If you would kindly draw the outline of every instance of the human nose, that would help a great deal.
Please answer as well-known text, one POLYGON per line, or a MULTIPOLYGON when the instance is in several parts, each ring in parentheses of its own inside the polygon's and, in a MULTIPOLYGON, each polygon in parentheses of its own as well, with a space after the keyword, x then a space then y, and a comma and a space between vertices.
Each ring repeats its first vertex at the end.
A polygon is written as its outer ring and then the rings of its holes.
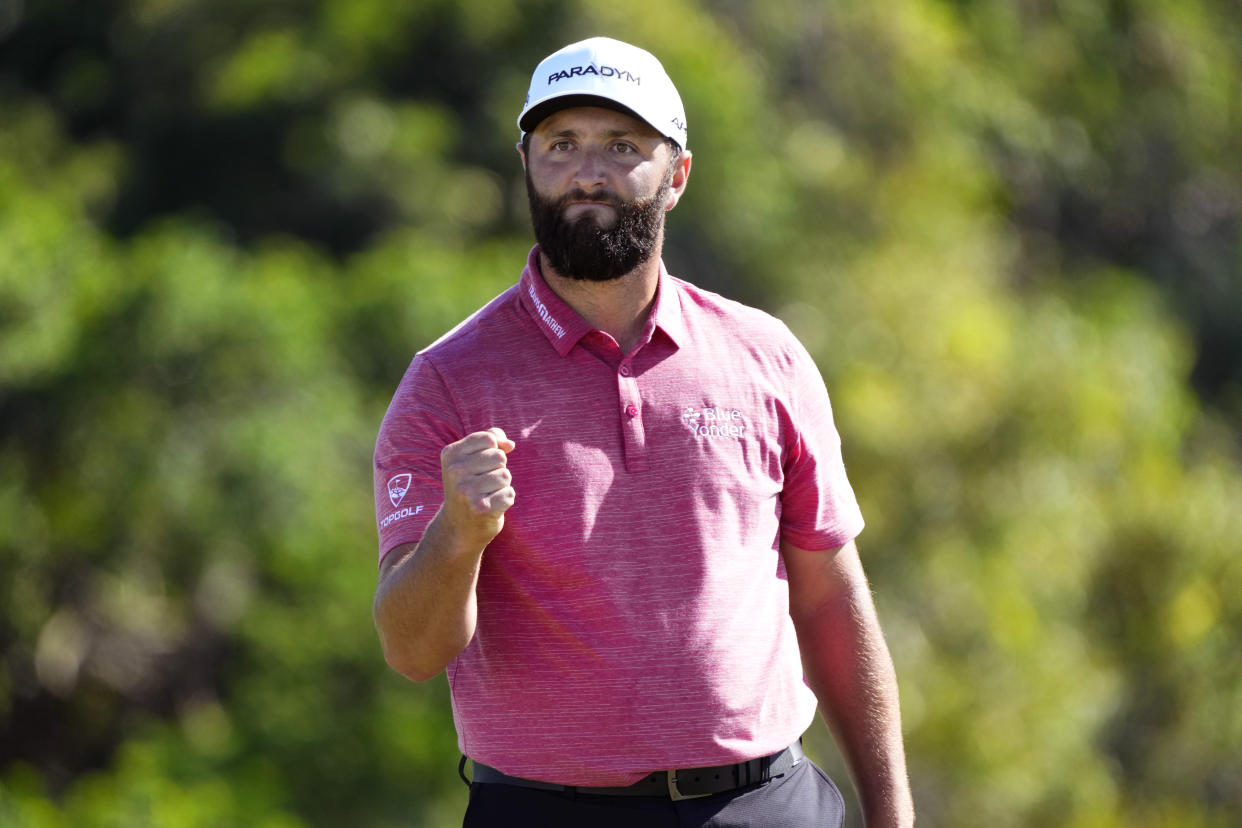
POLYGON ((602 186, 606 183, 605 178, 605 164, 598 150, 588 150, 580 154, 580 162, 575 174, 575 182, 580 188, 587 189, 602 186))

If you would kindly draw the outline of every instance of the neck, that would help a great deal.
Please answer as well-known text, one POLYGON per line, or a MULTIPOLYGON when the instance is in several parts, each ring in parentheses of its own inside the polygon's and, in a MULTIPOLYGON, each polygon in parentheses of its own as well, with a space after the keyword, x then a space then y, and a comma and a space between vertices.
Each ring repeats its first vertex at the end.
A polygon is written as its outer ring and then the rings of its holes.
POLYGON ((597 282, 573 279, 560 275, 541 253, 540 264, 544 280, 556 295, 593 327, 612 336, 618 343, 623 353, 629 353, 640 339, 658 289, 660 260, 657 254, 634 270, 617 279, 606 282, 597 282))

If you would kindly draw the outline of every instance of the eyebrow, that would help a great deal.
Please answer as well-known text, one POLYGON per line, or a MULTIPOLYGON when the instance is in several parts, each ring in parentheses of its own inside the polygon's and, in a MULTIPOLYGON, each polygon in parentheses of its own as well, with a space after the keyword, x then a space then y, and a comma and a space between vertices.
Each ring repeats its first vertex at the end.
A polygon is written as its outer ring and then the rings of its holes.
MULTIPOLYGON (((639 131, 628 129, 611 129, 604 132, 604 136, 608 138, 613 138, 637 136, 641 135, 639 131)), ((549 137, 557 138, 566 137, 579 137, 582 133, 578 130, 567 127, 556 131, 550 134, 549 137)))

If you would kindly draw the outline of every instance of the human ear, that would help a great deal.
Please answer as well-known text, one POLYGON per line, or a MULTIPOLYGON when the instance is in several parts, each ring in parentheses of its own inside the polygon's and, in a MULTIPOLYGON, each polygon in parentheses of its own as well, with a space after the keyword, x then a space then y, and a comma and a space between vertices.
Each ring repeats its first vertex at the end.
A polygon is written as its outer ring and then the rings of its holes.
POLYGON ((675 207, 686 188, 692 164, 692 157, 689 151, 685 149, 673 162, 673 172, 668 199, 664 210, 669 211, 675 207))

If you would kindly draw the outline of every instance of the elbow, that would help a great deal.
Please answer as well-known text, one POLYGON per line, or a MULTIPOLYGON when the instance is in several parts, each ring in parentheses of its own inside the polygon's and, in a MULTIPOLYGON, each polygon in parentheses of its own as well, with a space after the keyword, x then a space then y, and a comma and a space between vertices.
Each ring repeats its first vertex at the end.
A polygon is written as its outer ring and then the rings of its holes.
POLYGON ((392 641, 381 633, 381 644, 385 661, 390 668, 407 679, 417 683, 425 682, 439 675, 445 669, 443 664, 432 664, 421 658, 407 647, 403 647, 392 641))
POLYGON ((457 643, 455 639, 445 640, 439 639, 423 628, 395 622, 391 619, 386 620, 382 613, 377 612, 375 616, 376 627, 385 661, 391 669, 412 681, 420 683, 434 678, 444 671, 446 667, 463 649, 466 642, 457 643))
POLYGON ((417 683, 423 683, 443 673, 443 668, 433 669, 427 669, 411 662, 403 662, 386 657, 387 664, 395 671, 410 681, 417 683))
POLYGON ((385 600, 386 592, 381 585, 376 594, 373 606, 373 620, 385 662, 392 670, 414 682, 424 682, 438 675, 443 669, 445 663, 433 664, 428 662, 417 625, 412 626, 393 611, 389 601, 385 600))
POLYGON ((473 634, 473 615, 458 617, 409 598, 401 599, 393 593, 387 582, 382 582, 376 593, 373 609, 373 618, 385 660, 391 669, 414 682, 425 682, 439 675, 465 648, 473 634))

